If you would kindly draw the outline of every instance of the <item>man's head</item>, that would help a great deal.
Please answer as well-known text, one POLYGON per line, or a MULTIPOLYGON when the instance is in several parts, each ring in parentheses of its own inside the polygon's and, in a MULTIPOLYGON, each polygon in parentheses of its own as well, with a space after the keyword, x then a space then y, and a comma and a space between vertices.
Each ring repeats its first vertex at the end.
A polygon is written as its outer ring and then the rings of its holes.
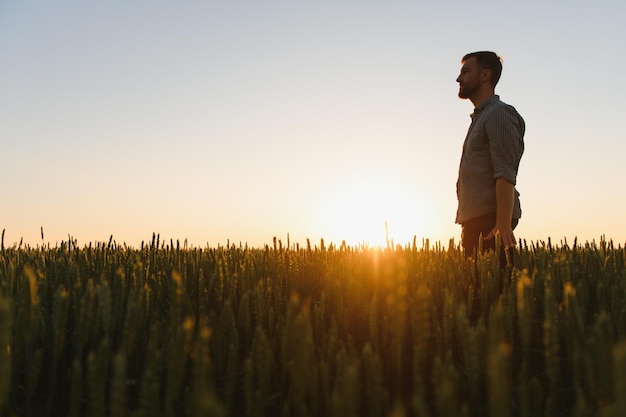
POLYGON ((500 57, 495 53, 490 51, 480 51, 466 54, 462 59, 461 63, 464 63, 471 58, 474 57, 478 66, 481 71, 489 70, 491 74, 490 79, 491 85, 495 88, 500 78, 502 71, 502 61, 500 57))
POLYGON ((501 75, 502 69, 502 65, 501 58, 493 52, 487 51, 480 51, 466 54, 461 61, 463 65, 459 76, 456 81, 459 83, 459 97, 464 99, 469 98, 476 104, 489 95, 492 95, 501 75))

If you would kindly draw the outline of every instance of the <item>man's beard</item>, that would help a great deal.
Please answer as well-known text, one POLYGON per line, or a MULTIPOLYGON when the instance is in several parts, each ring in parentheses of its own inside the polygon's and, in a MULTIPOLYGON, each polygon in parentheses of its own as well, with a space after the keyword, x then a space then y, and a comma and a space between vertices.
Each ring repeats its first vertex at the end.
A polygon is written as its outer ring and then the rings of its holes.
POLYGON ((478 87, 465 84, 465 85, 459 87, 459 91, 458 94, 459 98, 464 99, 468 99, 477 91, 478 87))

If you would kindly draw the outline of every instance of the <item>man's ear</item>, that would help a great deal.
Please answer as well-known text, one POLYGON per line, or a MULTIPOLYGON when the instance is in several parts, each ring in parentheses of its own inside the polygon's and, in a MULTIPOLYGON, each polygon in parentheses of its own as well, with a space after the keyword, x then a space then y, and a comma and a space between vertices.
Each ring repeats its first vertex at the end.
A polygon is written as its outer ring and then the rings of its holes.
POLYGON ((492 72, 490 69, 484 69, 481 73, 480 78, 481 82, 485 82, 489 83, 491 82, 491 78, 492 72))

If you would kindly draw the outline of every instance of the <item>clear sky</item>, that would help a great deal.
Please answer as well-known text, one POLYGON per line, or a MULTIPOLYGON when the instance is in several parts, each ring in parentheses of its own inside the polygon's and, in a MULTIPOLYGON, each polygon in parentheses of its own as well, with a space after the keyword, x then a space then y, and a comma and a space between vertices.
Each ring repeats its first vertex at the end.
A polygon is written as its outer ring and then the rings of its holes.
POLYGON ((525 151, 517 178, 523 214, 515 236, 532 241, 592 241, 605 237, 623 245, 626 241, 625 119, 626 2, 601 0, 593 2, 539 1, 428 2, 424 1, 41 1, 0 1, 0 229, 5 229, 5 247, 20 241, 41 245, 40 227, 44 229, 44 242, 54 245, 71 236, 81 245, 112 238, 135 247, 152 238, 152 233, 200 247, 230 243, 260 246, 277 239, 301 242, 382 243, 387 222, 389 235, 397 244, 427 238, 447 245, 450 238, 460 241, 460 227, 454 224, 456 205, 455 187, 461 148, 473 108, 470 102, 458 99, 456 79, 465 52, 492 49, 504 58, 504 72, 496 91, 504 102, 514 105, 526 120, 525 151))

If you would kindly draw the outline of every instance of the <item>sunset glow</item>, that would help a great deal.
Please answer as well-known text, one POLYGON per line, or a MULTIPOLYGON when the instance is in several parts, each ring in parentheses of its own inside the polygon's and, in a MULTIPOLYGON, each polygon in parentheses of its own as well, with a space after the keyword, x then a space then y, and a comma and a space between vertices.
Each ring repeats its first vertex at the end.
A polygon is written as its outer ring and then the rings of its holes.
POLYGON ((411 189, 410 184, 382 175, 371 175, 348 179, 338 179, 336 184, 328 190, 327 199, 320 204, 318 223, 320 228, 327 231, 326 235, 333 240, 340 241, 345 240, 349 245, 384 246, 391 242, 402 244, 412 241, 414 235, 420 236, 424 233, 423 225, 432 215, 427 202, 419 200, 419 190, 411 189))

